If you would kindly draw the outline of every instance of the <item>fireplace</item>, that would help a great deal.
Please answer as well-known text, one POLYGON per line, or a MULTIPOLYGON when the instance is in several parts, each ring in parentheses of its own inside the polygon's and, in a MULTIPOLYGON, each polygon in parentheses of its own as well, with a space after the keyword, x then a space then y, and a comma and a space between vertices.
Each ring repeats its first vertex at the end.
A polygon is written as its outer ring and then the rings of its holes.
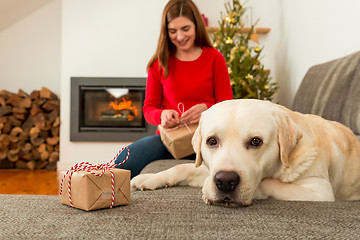
POLYGON ((146 136, 154 134, 156 127, 148 124, 145 120, 142 109, 145 96, 145 88, 146 78, 99 78, 71 77, 71 104, 70 141, 135 141, 146 136))

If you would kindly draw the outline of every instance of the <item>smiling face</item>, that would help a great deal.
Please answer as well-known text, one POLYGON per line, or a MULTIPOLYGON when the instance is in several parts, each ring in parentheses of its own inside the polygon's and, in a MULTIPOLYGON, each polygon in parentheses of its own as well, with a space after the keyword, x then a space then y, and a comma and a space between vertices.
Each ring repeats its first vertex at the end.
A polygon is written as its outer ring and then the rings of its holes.
POLYGON ((264 102, 260 104, 258 100, 244 100, 238 101, 230 100, 215 105, 211 108, 203 113, 199 127, 194 136, 193 143, 195 147, 200 146, 196 151, 198 155, 200 151, 205 165, 209 168, 210 175, 205 181, 203 187, 203 193, 204 197, 208 203, 231 205, 241 205, 246 206, 251 204, 256 189, 263 178, 271 176, 274 172, 282 164, 279 160, 279 147, 277 137, 277 124, 272 112, 273 106, 264 102))
POLYGON ((179 50, 180 52, 191 53, 195 48, 195 44, 194 44, 196 36, 196 28, 194 23, 186 17, 181 16, 174 19, 170 22, 168 24, 168 34, 171 41, 174 45, 175 45, 177 53, 179 50))

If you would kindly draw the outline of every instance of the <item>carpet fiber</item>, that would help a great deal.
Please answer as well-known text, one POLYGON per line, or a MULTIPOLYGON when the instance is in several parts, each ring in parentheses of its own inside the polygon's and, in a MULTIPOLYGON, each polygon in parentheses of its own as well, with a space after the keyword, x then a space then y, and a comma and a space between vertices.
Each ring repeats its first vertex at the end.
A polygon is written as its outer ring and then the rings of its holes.
POLYGON ((204 204, 201 198, 201 189, 189 187, 175 187, 155 191, 131 192, 132 201, 130 205, 88 212, 72 208, 61 204, 59 196, 9 195, 0 195, 0 239, 146 239, 360 239, 360 202, 290 202, 269 200, 254 201, 251 207, 233 208, 227 208, 219 206, 211 206, 204 204))

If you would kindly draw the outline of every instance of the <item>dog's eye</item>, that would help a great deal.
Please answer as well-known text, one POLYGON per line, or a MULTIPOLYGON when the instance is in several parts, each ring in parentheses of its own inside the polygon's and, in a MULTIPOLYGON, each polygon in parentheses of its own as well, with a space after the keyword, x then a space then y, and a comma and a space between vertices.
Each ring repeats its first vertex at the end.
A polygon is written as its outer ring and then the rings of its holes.
POLYGON ((255 137, 251 139, 249 143, 249 147, 259 147, 261 146, 263 142, 260 138, 256 137, 255 137))
POLYGON ((208 146, 213 147, 217 146, 218 142, 216 138, 214 137, 209 137, 206 141, 206 143, 208 146))

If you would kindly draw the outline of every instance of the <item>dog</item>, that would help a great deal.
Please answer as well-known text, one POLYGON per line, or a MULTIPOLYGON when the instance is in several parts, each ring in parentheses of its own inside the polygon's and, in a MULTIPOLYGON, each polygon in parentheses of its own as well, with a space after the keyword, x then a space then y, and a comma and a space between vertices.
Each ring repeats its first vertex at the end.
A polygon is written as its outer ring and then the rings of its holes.
POLYGON ((132 188, 138 190, 152 190, 169 186, 181 185, 202 186, 203 198, 207 204, 216 204, 228 206, 249 206, 254 199, 264 199, 270 197, 278 200, 297 201, 315 201, 360 200, 360 142, 350 129, 340 123, 326 120, 318 116, 294 112, 282 106, 264 100, 229 100, 218 103, 202 113, 198 127, 193 136, 192 142, 196 155, 195 164, 181 164, 161 172, 153 174, 142 174, 132 179, 131 184, 132 188))

